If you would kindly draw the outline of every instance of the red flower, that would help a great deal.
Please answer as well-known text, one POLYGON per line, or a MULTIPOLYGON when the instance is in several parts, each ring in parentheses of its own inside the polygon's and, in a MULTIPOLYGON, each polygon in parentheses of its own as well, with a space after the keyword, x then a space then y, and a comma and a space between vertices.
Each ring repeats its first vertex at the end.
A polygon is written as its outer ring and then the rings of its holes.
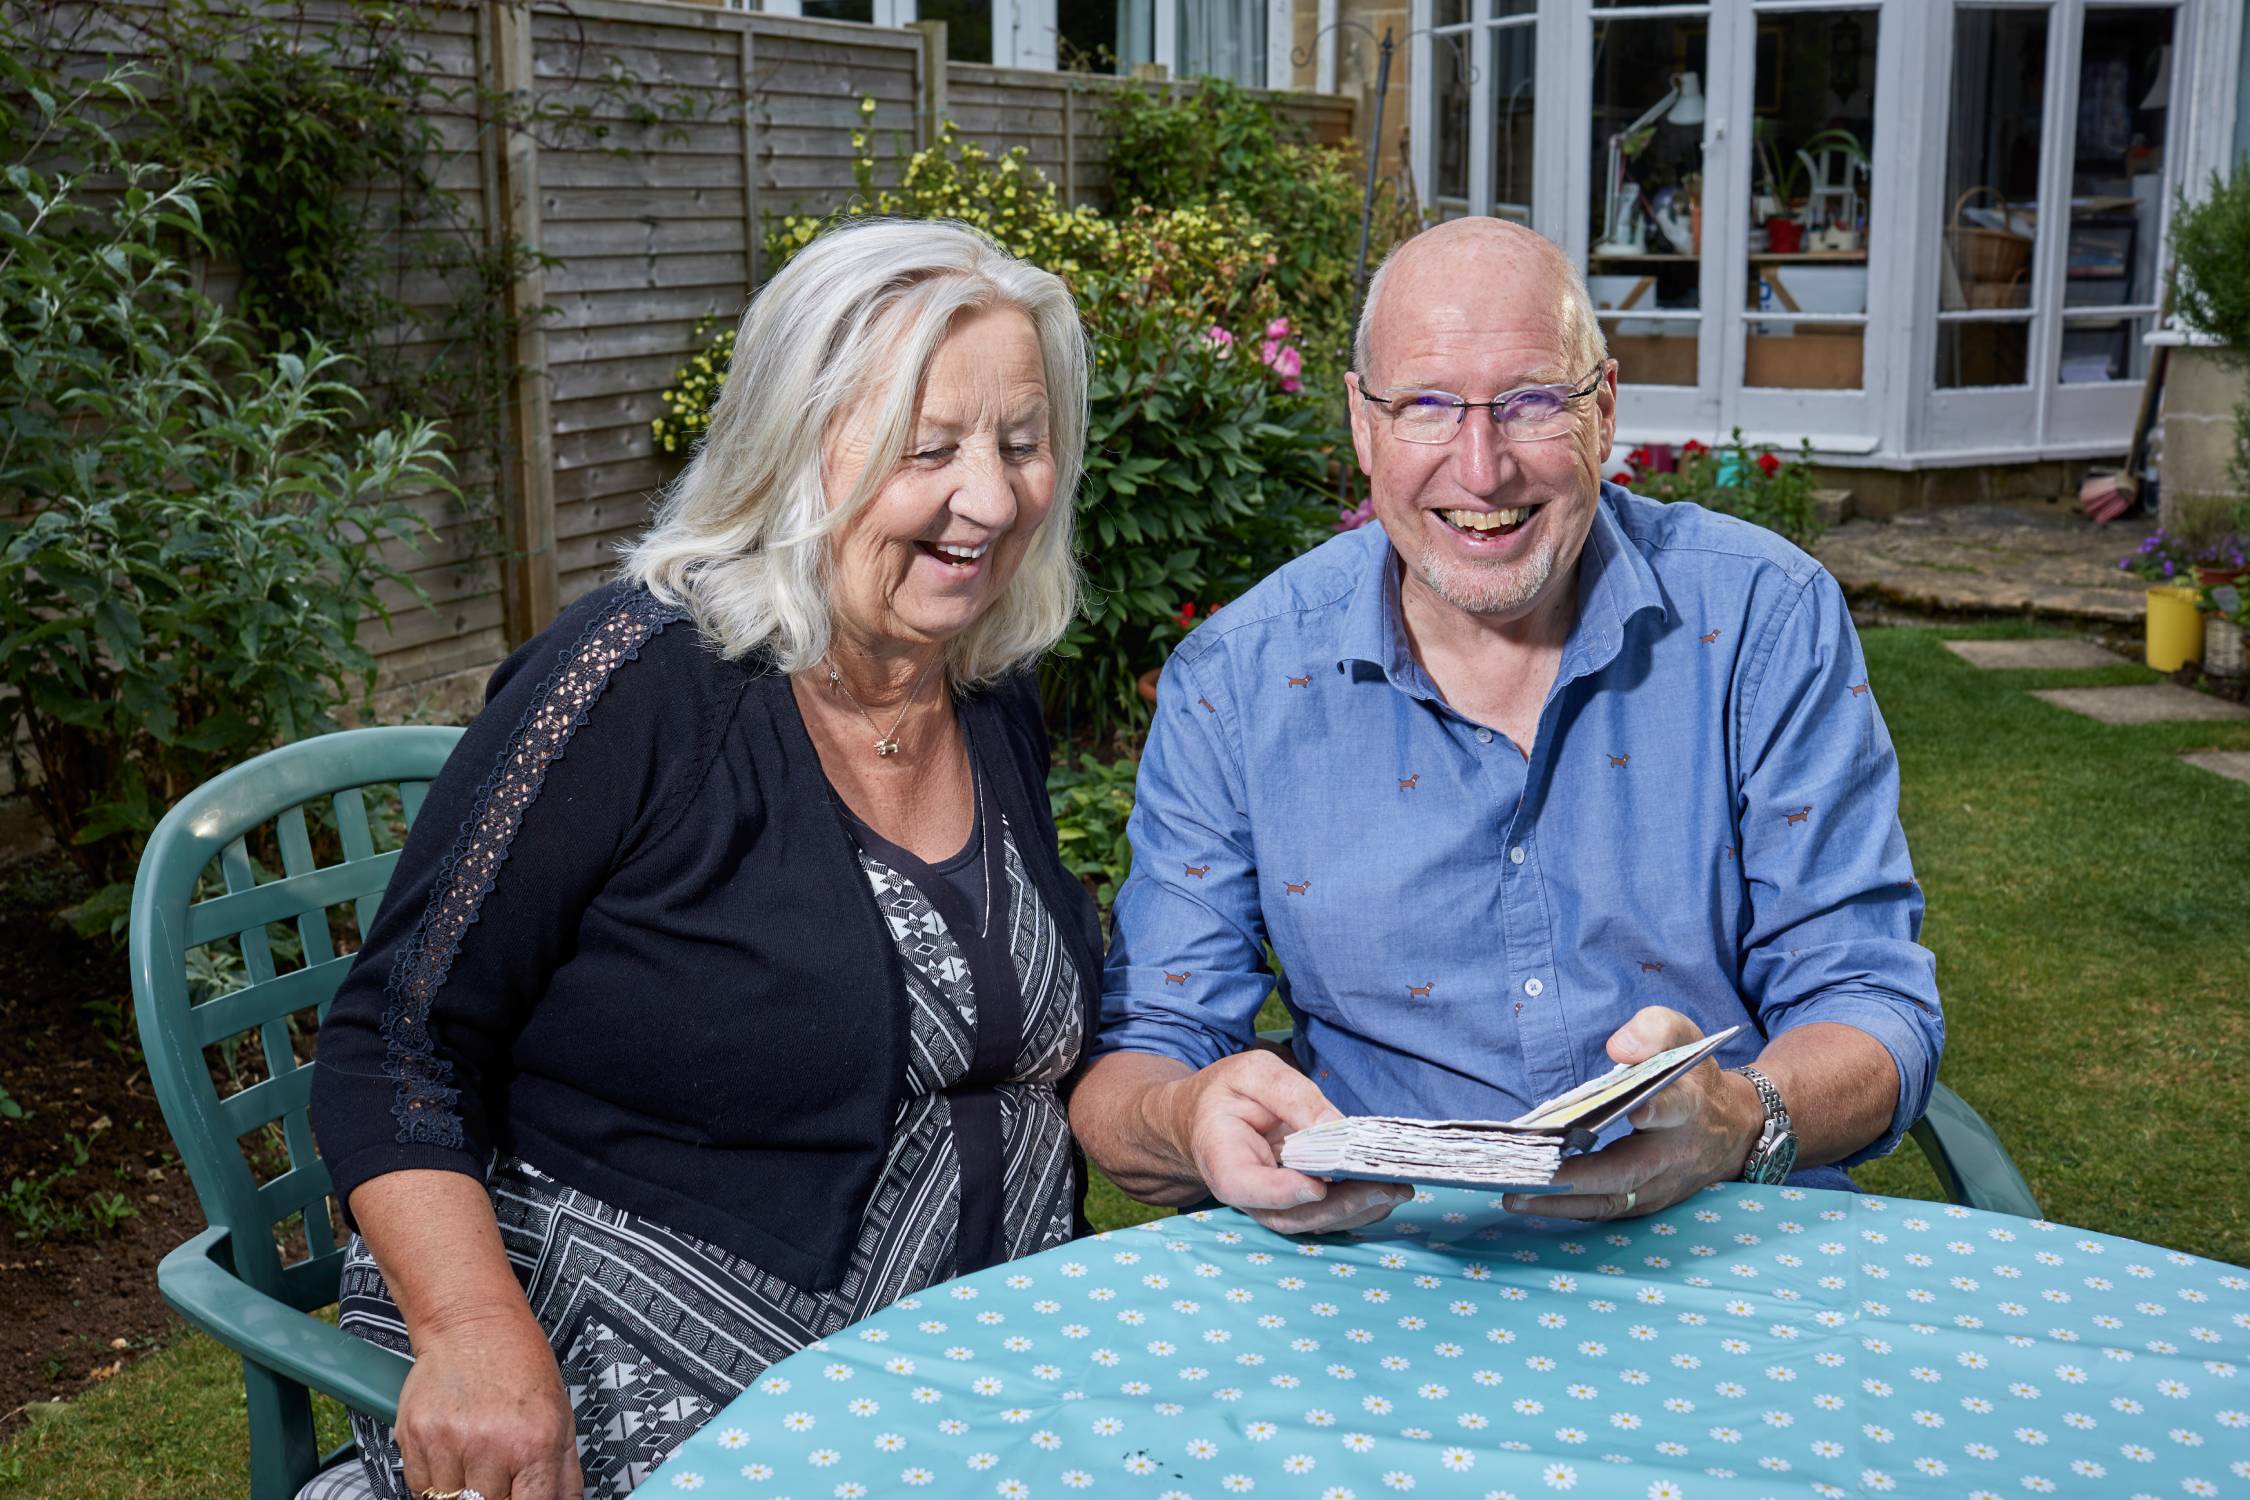
POLYGON ((1760 455, 1757 459, 1756 464, 1763 474, 1770 478, 1777 473, 1783 465, 1776 455, 1769 451, 1760 455))
POLYGON ((1681 456, 1701 454, 1709 451, 1707 446, 1696 440, 1690 439, 1681 445, 1681 456))
POLYGON ((1197 605, 1192 601, 1183 602, 1176 621, 1183 629, 1191 626, 1196 613, 1197 605))
POLYGON ((1609 477, 1610 481, 1621 486, 1628 486, 1633 482, 1635 477, 1630 471, 1622 469, 1613 473, 1609 477))

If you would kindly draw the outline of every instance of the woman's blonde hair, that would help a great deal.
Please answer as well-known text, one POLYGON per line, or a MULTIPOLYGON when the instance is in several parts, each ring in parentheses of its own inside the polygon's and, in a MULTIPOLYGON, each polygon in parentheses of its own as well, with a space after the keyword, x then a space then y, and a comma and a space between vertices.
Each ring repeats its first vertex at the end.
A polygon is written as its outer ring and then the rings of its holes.
POLYGON ((685 608, 728 660, 767 648, 784 671, 804 671, 828 653, 833 623, 828 602, 832 539, 879 489, 911 441, 918 385, 954 319, 965 311, 1010 306, 1030 317, 1042 352, 1056 502, 1001 596, 948 646, 947 666, 960 687, 997 680, 1036 658, 1059 639, 1078 608, 1072 517, 1086 430, 1087 346, 1073 299, 1059 278, 1017 259, 968 225, 943 221, 871 220, 834 229, 810 243, 756 295, 739 324, 732 363, 699 450, 663 497, 651 526, 624 554, 622 576, 685 608), (831 504, 823 480, 823 454, 834 422, 869 402, 868 460, 851 492, 831 504))

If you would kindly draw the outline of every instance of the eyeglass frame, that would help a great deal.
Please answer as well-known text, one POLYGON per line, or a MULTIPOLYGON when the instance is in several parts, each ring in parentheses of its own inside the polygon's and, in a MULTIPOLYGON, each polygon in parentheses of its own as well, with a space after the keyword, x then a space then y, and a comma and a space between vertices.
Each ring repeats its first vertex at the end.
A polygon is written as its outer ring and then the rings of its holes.
MULTIPOLYGON (((1521 396, 1536 392, 1557 393, 1568 411, 1570 403, 1597 392, 1613 363, 1605 358, 1580 389, 1572 390, 1565 384, 1533 384, 1503 392, 1487 401, 1473 402, 1455 393, 1434 388, 1406 388, 1430 396, 1450 397, 1456 423, 1446 438, 1422 446, 1441 446, 1451 442, 1464 425, 1468 409, 1482 409, 1490 412, 1495 430, 1505 437, 1501 407, 1521 396)), ((1381 405, 1395 424, 1398 414, 1390 404, 1403 393, 1395 390, 1389 395, 1377 395, 1367 390, 1362 379, 1354 385, 1362 400, 1381 405)), ((1561 430, 1538 438, 1520 439, 1508 436, 1510 442, 1528 441, 1532 442, 1549 441, 1564 435, 1561 430)))

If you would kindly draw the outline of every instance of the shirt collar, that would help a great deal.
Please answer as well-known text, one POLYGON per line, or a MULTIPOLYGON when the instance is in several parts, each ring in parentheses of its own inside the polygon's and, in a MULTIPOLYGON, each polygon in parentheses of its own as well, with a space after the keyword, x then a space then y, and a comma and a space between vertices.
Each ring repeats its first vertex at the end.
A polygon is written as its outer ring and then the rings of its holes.
MULTIPOLYGON (((1602 669, 1619 654, 1628 622, 1645 610, 1664 611, 1663 598, 1652 569, 1617 521, 1616 508, 1629 492, 1605 481, 1577 567, 1579 610, 1561 660, 1558 683, 1602 669)), ((1383 536, 1381 545, 1367 546, 1339 635, 1339 667, 1348 671, 1353 663, 1364 663, 1381 672, 1398 690, 1432 701, 1440 696, 1408 646, 1400 604, 1400 562, 1378 522, 1366 528, 1383 536)))

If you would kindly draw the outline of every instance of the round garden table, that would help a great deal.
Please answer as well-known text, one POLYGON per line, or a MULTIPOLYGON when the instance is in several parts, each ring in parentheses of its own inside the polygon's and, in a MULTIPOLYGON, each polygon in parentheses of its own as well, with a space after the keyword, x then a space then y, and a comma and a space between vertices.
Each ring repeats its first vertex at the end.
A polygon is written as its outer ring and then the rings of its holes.
POLYGON ((1651 1217, 1589 1227, 1511 1216, 1486 1192, 1425 1190, 1382 1223, 1350 1235, 1295 1241, 1229 1210, 1192 1213, 1094 1237, 925 1291, 774 1366, 648 1479, 644 1492, 803 1500, 924 1493, 1030 1500, 1078 1494, 1213 1499, 1243 1493, 1364 1500, 1404 1491, 1451 1496, 1624 1496, 1662 1500, 1781 1496, 2250 1496, 2250 1275, 2217 1263, 2089 1231, 1924 1202, 1726 1183, 1651 1217))

